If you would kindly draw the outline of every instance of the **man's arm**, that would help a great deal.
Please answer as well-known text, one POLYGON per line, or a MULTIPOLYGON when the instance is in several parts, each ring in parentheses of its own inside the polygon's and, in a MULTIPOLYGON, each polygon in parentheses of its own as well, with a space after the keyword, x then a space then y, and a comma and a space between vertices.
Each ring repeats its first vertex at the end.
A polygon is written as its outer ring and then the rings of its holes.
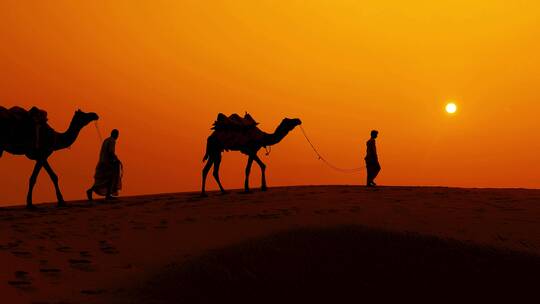
POLYGON ((377 157, 375 145, 375 143, 373 140, 369 140, 367 143, 367 150, 366 157, 370 159, 376 159, 377 157))
POLYGON ((109 158, 114 162, 120 161, 115 153, 115 141, 111 141, 108 146, 108 150, 109 158))

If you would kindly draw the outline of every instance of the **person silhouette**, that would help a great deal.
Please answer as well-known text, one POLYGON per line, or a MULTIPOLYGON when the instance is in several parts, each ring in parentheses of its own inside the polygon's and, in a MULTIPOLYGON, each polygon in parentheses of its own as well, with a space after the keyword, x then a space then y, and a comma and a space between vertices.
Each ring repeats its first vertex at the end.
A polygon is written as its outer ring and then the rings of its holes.
POLYGON ((366 142, 367 150, 365 158, 367 173, 367 180, 366 187, 373 187, 377 185, 374 181, 381 169, 378 159, 377 151, 376 146, 376 139, 378 136, 378 130, 372 130, 370 139, 366 142))
POLYGON ((95 172, 93 185, 86 193, 89 201, 93 201, 93 193, 104 196, 106 200, 114 199, 114 196, 118 196, 118 192, 121 188, 122 184, 121 182, 122 176, 122 164, 115 152, 116 142, 119 136, 119 131, 115 129, 111 131, 111 136, 104 140, 100 152, 99 160, 95 172))

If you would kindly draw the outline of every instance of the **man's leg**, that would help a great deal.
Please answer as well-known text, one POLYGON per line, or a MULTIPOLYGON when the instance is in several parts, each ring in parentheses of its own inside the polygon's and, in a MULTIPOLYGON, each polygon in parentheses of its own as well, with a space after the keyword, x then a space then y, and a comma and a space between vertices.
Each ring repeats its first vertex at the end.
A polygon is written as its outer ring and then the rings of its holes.
POLYGON ((374 166, 372 174, 372 178, 371 179, 372 185, 376 185, 376 183, 374 181, 375 179, 378 175, 381 169, 379 162, 378 164, 377 162, 374 166))
POLYGON ((106 195, 105 200, 110 200, 114 199, 112 195, 113 182, 112 178, 111 180, 108 184, 107 187, 107 191, 106 195))
POLYGON ((117 198, 113 197, 113 196, 117 191, 117 189, 120 176, 120 163, 116 161, 113 165, 113 169, 114 171, 113 175, 112 175, 107 187, 106 200, 113 200, 117 198))
POLYGON ((105 200, 112 200, 113 198, 112 194, 113 192, 114 177, 112 175, 111 177, 107 184, 107 190, 105 198, 105 200))
POLYGON ((93 201, 93 196, 94 188, 93 186, 87 190, 86 193, 87 197, 89 201, 93 201))
POLYGON ((367 179, 366 186, 371 187, 376 186, 374 180, 377 176, 380 170, 380 164, 379 166, 378 162, 366 162, 367 175, 367 179))
POLYGON ((370 163, 366 163, 366 169, 367 173, 366 182, 366 186, 368 186, 368 187, 372 186, 373 178, 373 169, 370 163))

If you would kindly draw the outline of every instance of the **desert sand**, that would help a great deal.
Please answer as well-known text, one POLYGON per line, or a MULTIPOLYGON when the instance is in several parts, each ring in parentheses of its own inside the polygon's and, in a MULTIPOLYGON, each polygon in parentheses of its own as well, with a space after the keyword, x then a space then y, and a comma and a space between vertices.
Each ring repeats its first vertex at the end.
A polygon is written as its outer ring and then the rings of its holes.
POLYGON ((53 204, 38 205, 38 211, 26 211, 23 206, 0 208, 0 291, 3 303, 209 303, 298 302, 372 302, 384 299, 414 299, 430 303, 454 300, 520 299, 534 294, 540 272, 540 190, 512 189, 468 189, 433 187, 392 187, 368 188, 356 186, 273 187, 267 192, 244 194, 234 191, 227 195, 213 193, 207 198, 200 198, 197 193, 165 194, 122 198, 113 202, 68 202, 68 208, 58 208, 53 204))

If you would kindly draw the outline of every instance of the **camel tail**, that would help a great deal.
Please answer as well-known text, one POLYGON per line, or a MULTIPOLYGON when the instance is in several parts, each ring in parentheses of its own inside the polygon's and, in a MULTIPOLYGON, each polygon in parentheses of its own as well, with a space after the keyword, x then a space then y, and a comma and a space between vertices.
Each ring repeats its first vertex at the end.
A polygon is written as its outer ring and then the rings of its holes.
POLYGON ((215 155, 216 151, 219 151, 219 145, 215 137, 215 136, 210 135, 212 136, 208 137, 207 142, 205 154, 203 158, 203 162, 205 162, 209 159, 211 155, 215 155))
POLYGON ((206 162, 209 158, 209 150, 210 142, 210 138, 208 138, 206 147, 205 154, 203 158, 203 162, 206 162))

